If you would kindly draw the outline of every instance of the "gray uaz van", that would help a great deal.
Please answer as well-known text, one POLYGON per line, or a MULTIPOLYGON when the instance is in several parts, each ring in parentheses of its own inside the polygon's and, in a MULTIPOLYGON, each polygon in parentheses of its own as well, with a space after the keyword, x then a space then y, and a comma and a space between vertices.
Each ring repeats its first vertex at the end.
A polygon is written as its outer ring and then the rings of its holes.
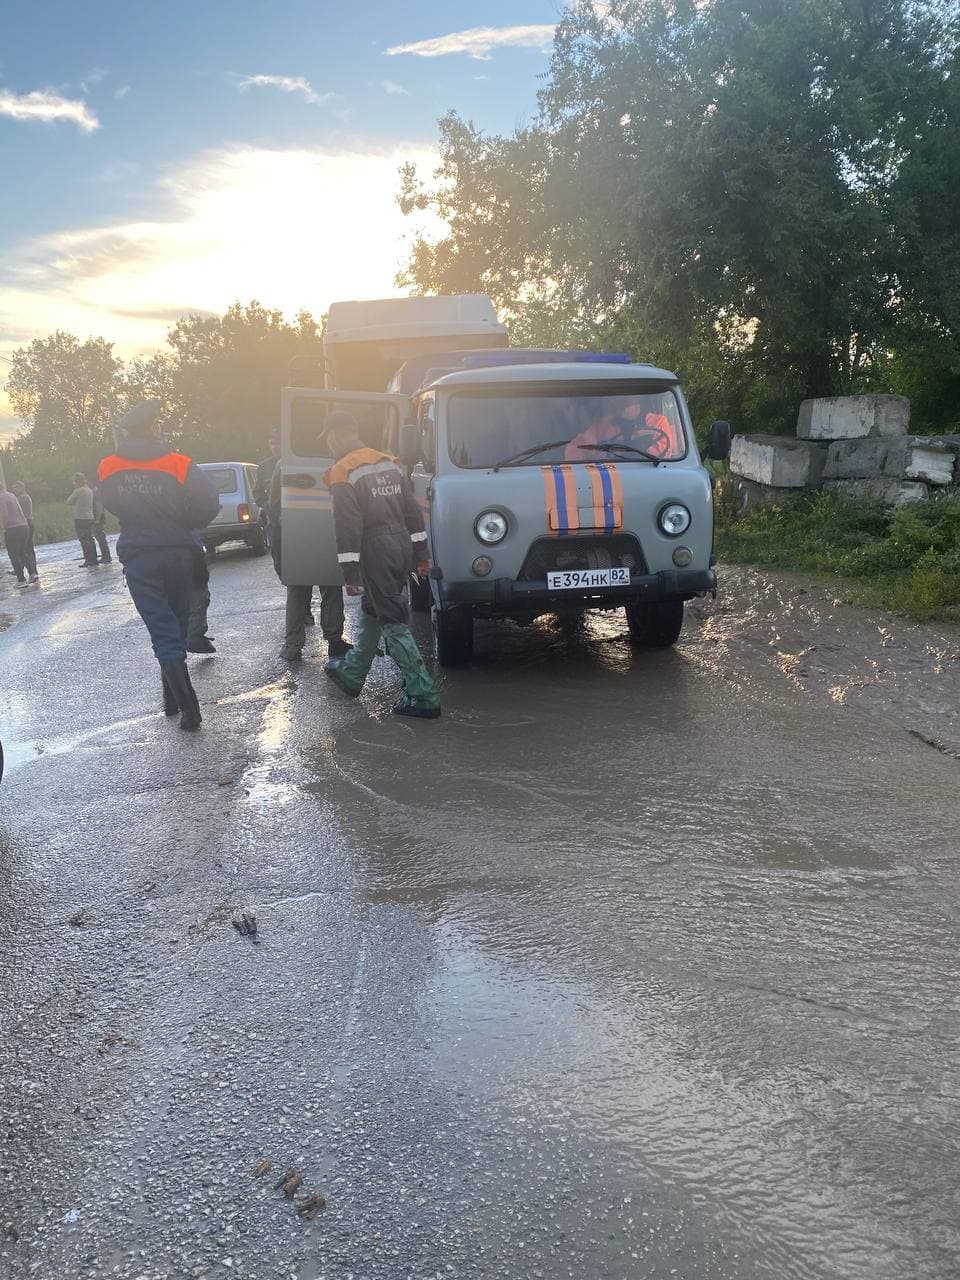
MULTIPOLYGON (((282 402, 284 581, 338 581, 329 494, 321 479, 331 460, 322 456, 322 421, 334 406, 353 410, 368 444, 379 441, 408 465, 427 523, 433 567, 430 582, 413 581, 413 607, 431 608, 437 657, 445 666, 465 662, 472 654, 474 618, 509 618, 525 624, 543 613, 567 614, 624 608, 632 640, 642 646, 669 646, 680 636, 685 600, 714 592, 712 477, 701 461, 678 378, 666 370, 590 353, 589 361, 490 365, 453 370, 435 369, 413 396, 285 388, 282 402)), ((729 424, 717 422, 710 429, 706 455, 719 460, 729 452, 729 424)))

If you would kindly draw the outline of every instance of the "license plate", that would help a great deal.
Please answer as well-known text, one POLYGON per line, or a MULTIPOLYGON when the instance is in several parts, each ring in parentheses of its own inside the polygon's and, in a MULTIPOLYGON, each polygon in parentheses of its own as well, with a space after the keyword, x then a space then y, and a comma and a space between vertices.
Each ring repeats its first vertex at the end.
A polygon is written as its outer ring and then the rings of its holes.
POLYGON ((630 586, 630 570, 625 567, 603 569, 547 572, 547 586, 549 590, 576 589, 586 589, 615 586, 630 586))

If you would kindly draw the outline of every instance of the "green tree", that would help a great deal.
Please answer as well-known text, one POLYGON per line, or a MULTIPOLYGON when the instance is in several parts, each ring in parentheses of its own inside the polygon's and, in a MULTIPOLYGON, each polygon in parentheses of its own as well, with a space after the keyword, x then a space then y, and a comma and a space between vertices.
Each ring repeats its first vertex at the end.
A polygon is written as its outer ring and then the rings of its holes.
POLYGON ((7 381, 7 393, 14 411, 23 423, 25 436, 33 452, 51 452, 60 450, 87 451, 105 444, 120 388, 121 362, 113 355, 112 344, 101 338, 92 338, 82 342, 73 335, 58 331, 46 338, 37 339, 14 353, 7 381))
POLYGON ((278 310, 268 310, 254 300, 245 306, 237 302, 221 317, 194 315, 181 320, 168 334, 169 356, 150 370, 137 370, 168 404, 170 434, 200 460, 255 459, 264 454, 267 431, 278 422, 281 388, 288 382, 291 363, 297 357, 319 357, 319 327, 310 315, 302 311, 291 325, 278 310))
POLYGON ((441 167, 426 186, 409 167, 404 173, 402 208, 430 208, 447 221, 448 233, 437 242, 417 241, 403 280, 420 291, 485 290, 511 314, 604 341, 616 338, 642 356, 679 367, 686 379, 714 387, 713 400, 743 405, 757 418, 795 412, 798 398, 852 390, 875 379, 902 321, 897 238, 889 218, 889 196, 905 155, 937 125, 945 56, 956 35, 932 0, 612 0, 608 6, 578 6, 561 20, 536 123, 508 137, 487 137, 453 114, 440 121, 441 167))
POLYGON ((960 55, 955 51, 943 83, 939 107, 933 118, 934 127, 916 138, 901 164, 889 200, 890 219, 896 231, 904 322, 889 368, 890 383, 912 399, 912 426, 924 431, 960 431, 960 235, 956 232, 960 202, 960 55))

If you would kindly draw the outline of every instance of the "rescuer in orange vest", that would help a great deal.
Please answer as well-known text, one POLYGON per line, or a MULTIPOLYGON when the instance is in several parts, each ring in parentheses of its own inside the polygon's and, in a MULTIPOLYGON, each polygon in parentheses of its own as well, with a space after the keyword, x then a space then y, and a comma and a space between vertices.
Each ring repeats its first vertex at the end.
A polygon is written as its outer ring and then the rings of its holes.
POLYGON ((180 713, 180 727, 189 731, 199 728, 203 716, 187 670, 185 641, 188 627, 195 558, 204 554, 199 535, 219 511, 219 498, 207 478, 187 456, 170 450, 161 438, 161 402, 153 399, 140 402, 120 418, 115 429, 117 452, 101 461, 97 474, 103 506, 118 517, 122 530, 116 547, 135 607, 146 625, 161 669, 164 711, 169 717, 180 713))

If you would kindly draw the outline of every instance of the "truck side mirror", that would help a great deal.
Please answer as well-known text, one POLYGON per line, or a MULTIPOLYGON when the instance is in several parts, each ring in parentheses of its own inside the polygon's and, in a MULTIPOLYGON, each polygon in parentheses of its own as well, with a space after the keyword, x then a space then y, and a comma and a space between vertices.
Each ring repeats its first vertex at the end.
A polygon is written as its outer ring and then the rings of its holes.
POLYGON ((400 426, 399 441, 399 457, 402 464, 405 468, 411 469, 419 462, 421 445, 419 427, 415 421, 406 421, 400 426))
POLYGON ((705 455, 708 459, 715 461, 723 461, 729 456, 731 444, 731 431, 730 422, 723 420, 716 420, 710 426, 706 440, 705 455))

